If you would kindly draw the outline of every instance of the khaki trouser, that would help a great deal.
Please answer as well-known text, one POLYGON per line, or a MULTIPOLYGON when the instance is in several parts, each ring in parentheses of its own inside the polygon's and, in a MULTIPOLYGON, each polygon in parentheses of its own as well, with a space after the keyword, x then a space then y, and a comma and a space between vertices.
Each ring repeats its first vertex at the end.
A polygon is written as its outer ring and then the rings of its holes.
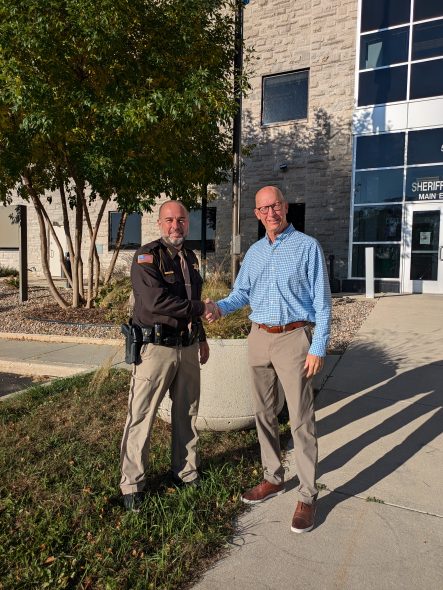
POLYGON ((248 340, 248 351, 256 415, 255 416, 265 480, 277 485, 284 481, 284 469, 281 462, 281 457, 277 414, 278 394, 278 378, 284 390, 288 408, 293 439, 296 467, 300 483, 298 490, 298 499, 310 505, 318 492, 315 483, 318 452, 315 423, 312 379, 307 380, 304 376, 304 366, 311 340, 309 327, 302 327, 287 333, 271 334, 253 324, 248 340))
POLYGON ((172 403, 172 473, 184 481, 191 481, 196 478, 199 461, 197 450, 198 434, 195 425, 198 409, 200 393, 200 370, 198 354, 199 344, 195 344, 187 347, 170 347, 148 344, 143 346, 141 352, 141 363, 134 365, 129 393, 128 412, 121 447, 121 476, 120 487, 123 495, 143 490, 145 483, 151 431, 160 404, 168 388, 172 403))

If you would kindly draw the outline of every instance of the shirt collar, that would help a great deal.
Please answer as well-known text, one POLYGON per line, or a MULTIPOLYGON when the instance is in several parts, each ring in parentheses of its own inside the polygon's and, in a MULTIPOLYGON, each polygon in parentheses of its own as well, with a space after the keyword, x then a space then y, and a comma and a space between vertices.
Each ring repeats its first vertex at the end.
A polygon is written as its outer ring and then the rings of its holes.
POLYGON ((181 249, 182 250, 186 257, 184 246, 183 248, 183 245, 182 248, 177 248, 165 241, 164 238, 159 239, 161 242, 166 248, 168 252, 172 259, 175 259, 181 249))
MULTIPOLYGON (((290 222, 287 227, 286 227, 284 231, 277 235, 274 243, 282 241, 295 232, 295 230, 292 224, 290 222)), ((272 245, 272 243, 267 235, 266 236, 269 245, 272 245)))

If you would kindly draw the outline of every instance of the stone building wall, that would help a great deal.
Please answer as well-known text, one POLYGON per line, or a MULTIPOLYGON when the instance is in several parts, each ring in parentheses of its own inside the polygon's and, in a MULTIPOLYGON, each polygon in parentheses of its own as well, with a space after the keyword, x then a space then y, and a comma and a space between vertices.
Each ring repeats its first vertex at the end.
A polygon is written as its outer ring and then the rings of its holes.
MULTIPOLYGON (((27 205, 28 247, 28 267, 32 276, 42 277, 43 273, 41 261, 40 233, 37 215, 33 206, 17 198, 12 205, 22 204, 27 205)), ((108 224, 109 212, 117 210, 116 204, 112 202, 107 205, 101 223, 96 242, 99 252, 102 275, 106 272, 114 252, 108 248, 108 224)), ((141 232, 142 236, 142 244, 154 240, 159 236, 156 222, 158 206, 156 206, 152 214, 142 216, 141 232)), ((45 204, 48 215, 56 228, 63 228, 63 218, 61 204, 57 194, 54 194, 51 204, 45 204)), ((19 253, 15 250, 0 250, 0 265, 18 268, 19 264, 19 253)), ((121 250, 116 265, 116 271, 128 273, 134 252, 134 250, 121 250)), ((83 229, 82 255, 85 272, 88 258, 89 233, 85 222, 83 229)), ((90 206, 91 221, 94 226, 99 211, 100 203, 98 202, 90 206)), ((75 218, 75 209, 69 211, 71 234, 72 240, 74 237, 73 233, 75 218)))
MULTIPOLYGON (((268 183, 281 187, 289 203, 305 203, 305 231, 319 240, 327 257, 333 253, 336 258, 336 276, 347 277, 347 266, 352 156, 351 127, 354 97, 355 50, 356 36, 357 0, 272 0, 255 0, 246 6, 244 14, 244 32, 245 44, 254 48, 253 74, 250 78, 251 89, 243 104, 242 145, 254 146, 250 157, 245 157, 242 175, 241 218, 242 252, 257 239, 258 225, 253 212, 255 191, 268 183), (261 126, 262 76, 309 68, 308 107, 308 120, 261 126), (279 167, 283 164, 288 167, 283 171, 279 167)), ((217 203, 217 245, 219 258, 229 251, 231 231, 231 193, 225 186, 217 203)))

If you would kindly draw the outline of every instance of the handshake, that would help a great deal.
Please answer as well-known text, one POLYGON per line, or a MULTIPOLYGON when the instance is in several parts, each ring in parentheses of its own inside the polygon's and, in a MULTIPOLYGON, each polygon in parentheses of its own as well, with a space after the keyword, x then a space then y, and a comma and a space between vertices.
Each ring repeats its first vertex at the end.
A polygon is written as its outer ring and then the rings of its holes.
POLYGON ((211 323, 221 318, 222 316, 220 309, 215 302, 207 298, 204 303, 205 303, 204 319, 209 323, 211 323))

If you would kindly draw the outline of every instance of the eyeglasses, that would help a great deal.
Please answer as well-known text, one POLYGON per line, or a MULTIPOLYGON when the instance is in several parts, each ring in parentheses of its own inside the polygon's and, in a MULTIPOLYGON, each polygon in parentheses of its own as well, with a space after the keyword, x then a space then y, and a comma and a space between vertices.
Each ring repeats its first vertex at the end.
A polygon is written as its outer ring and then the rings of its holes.
POLYGON ((264 215, 268 214, 269 210, 270 209, 271 209, 275 212, 280 212, 282 208, 282 203, 280 202, 276 202, 276 203, 269 205, 263 206, 255 209, 259 211, 259 213, 264 215))

